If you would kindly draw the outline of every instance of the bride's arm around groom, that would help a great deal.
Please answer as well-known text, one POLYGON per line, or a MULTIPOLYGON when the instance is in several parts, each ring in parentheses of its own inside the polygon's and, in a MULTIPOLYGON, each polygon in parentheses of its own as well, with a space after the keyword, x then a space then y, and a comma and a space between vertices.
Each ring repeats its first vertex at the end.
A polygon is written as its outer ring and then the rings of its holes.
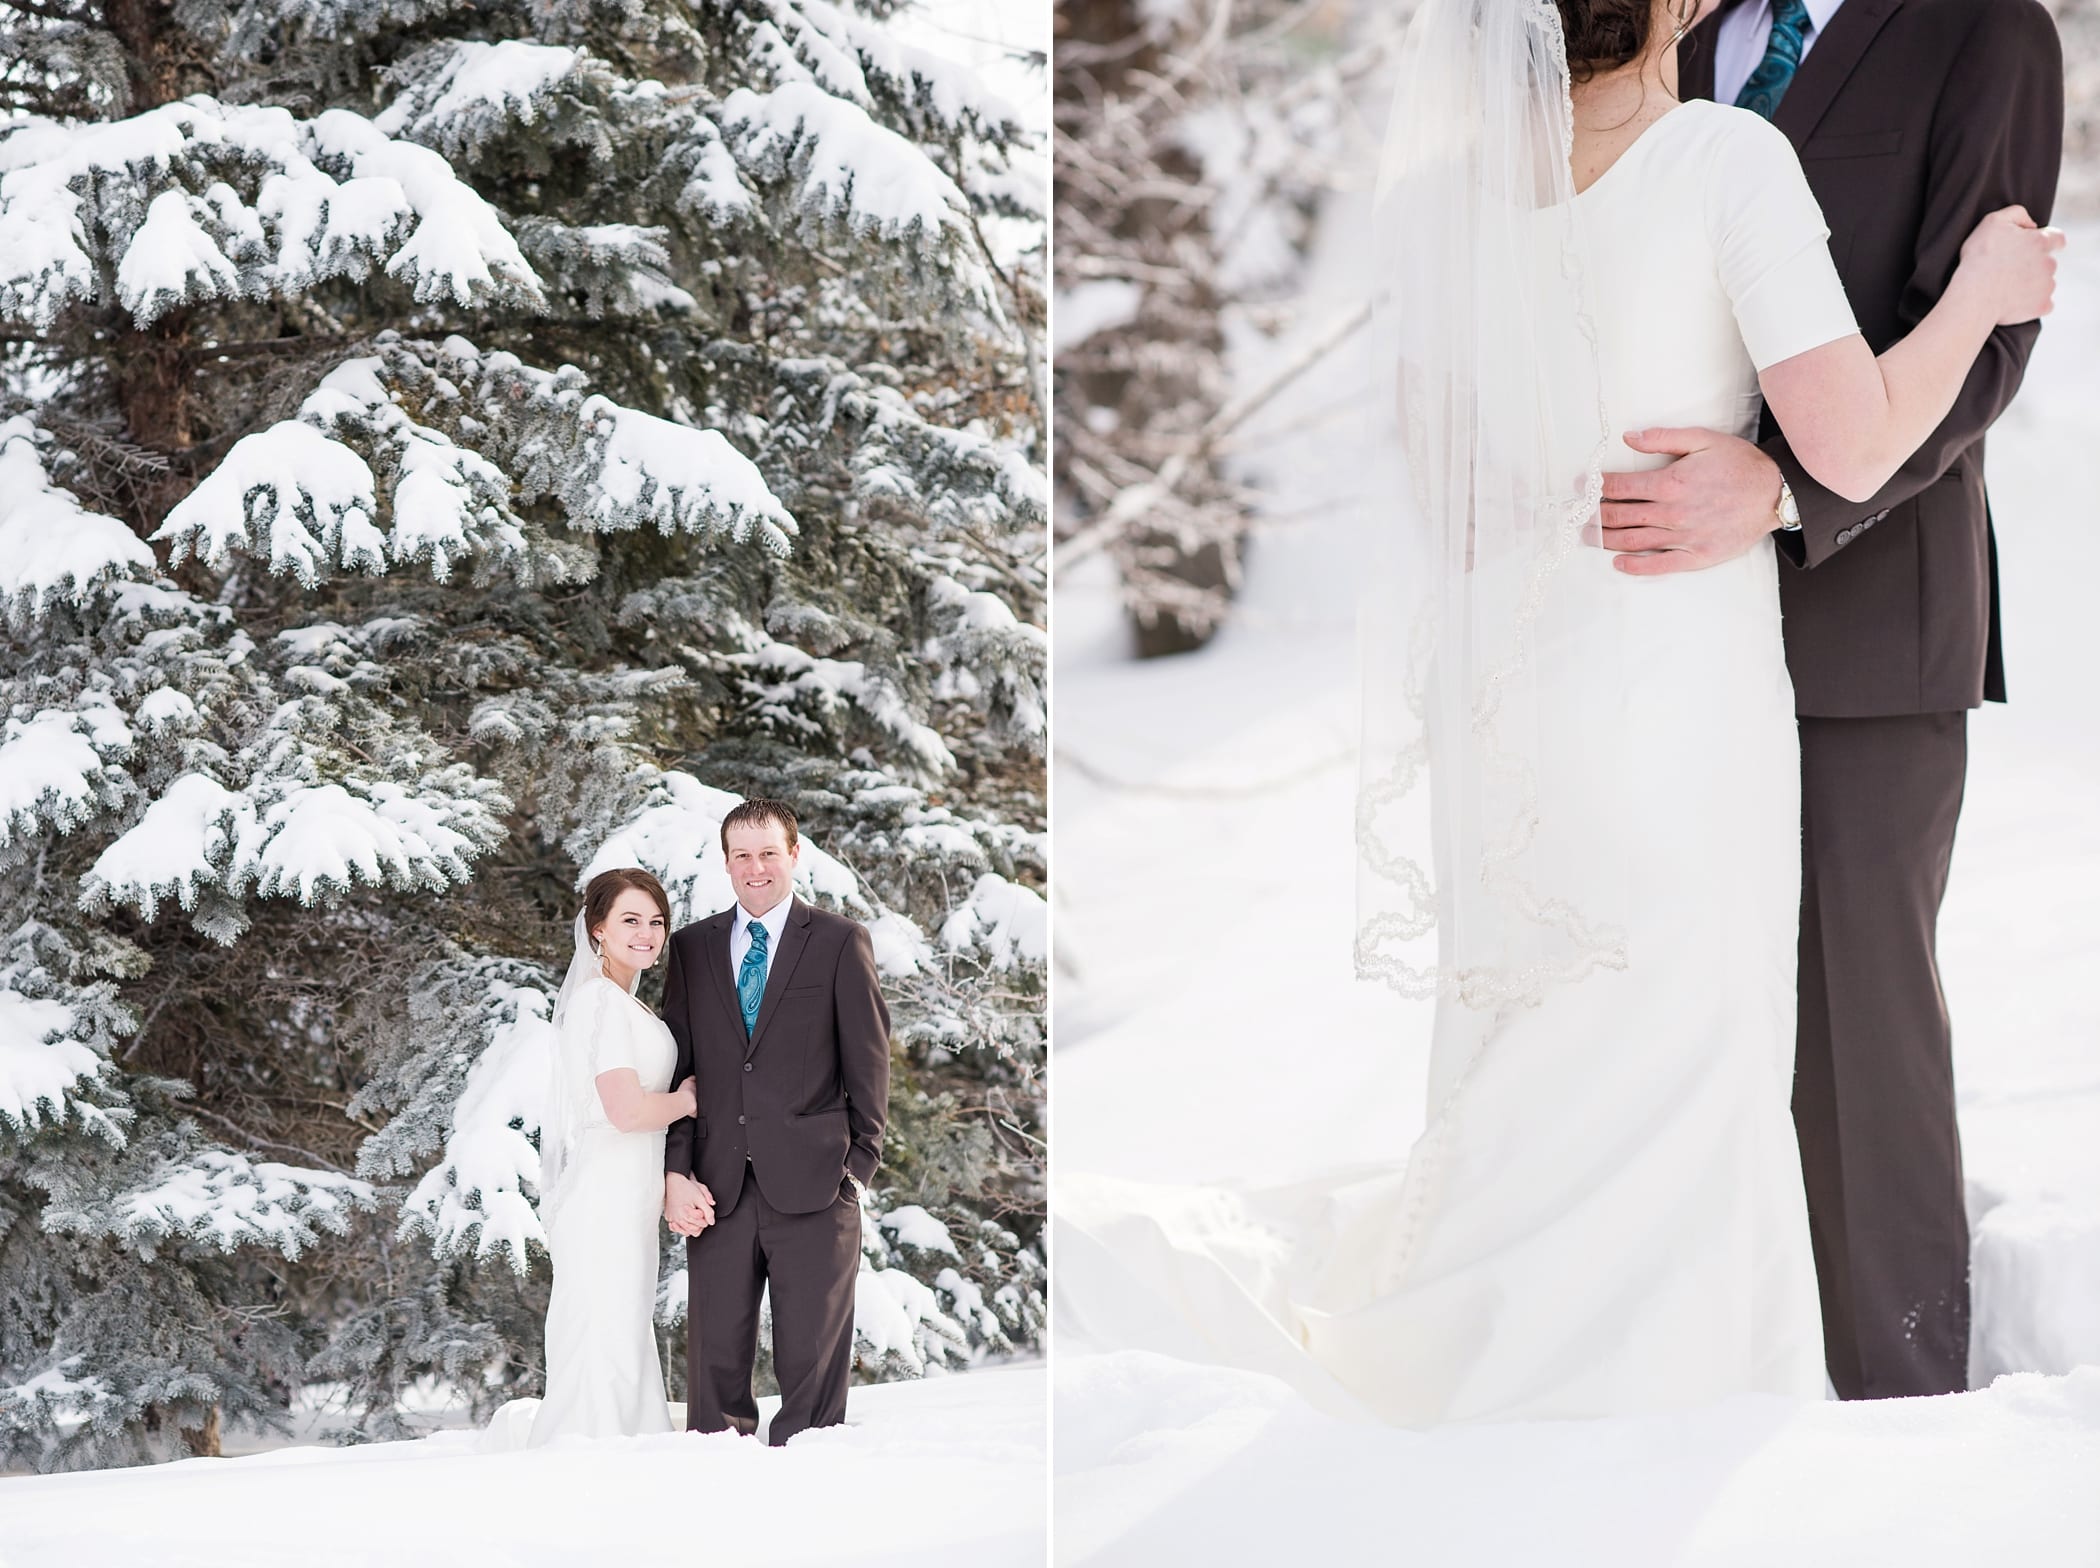
MULTIPOLYGON (((2064 115, 2063 62, 2054 24, 2037 0, 1842 0, 1772 118, 1794 143, 1832 232, 1831 248, 1863 334, 1877 353, 1912 330, 1944 293, 1959 264, 1963 243, 1987 214, 2013 205, 2048 223, 2059 177, 2064 115)), ((1650 431, 1628 445, 1681 459, 1666 469, 1607 476, 1604 524, 1608 548, 1652 551, 1652 528, 1676 535, 1661 552, 1622 564, 1641 575, 1700 569, 1734 558, 1780 527, 1775 503, 1784 478, 1798 506, 1801 529, 1779 531, 1780 551, 1796 568, 1782 577, 1790 599, 1808 595, 1868 640, 1886 637, 1887 626, 1863 627, 1858 589, 1815 583, 1819 569, 1883 524, 1903 529, 1950 509, 1974 512, 1978 545, 1983 532, 1982 442, 2018 391, 2040 326, 2030 322, 1998 327, 1977 356, 1950 412, 1875 494, 1855 502, 1816 482, 1769 418, 1756 445, 1711 430, 1650 431), (1944 480, 1960 496, 1927 493, 1944 480)), ((1725 5, 1681 47, 1684 97, 1732 97, 1735 83, 1716 83, 1716 40, 1733 7, 1725 5)), ((1796 687, 1852 708, 1860 695, 1831 688, 1872 678, 1849 657, 1795 664, 1796 687)), ((1985 618, 1970 609, 1958 631, 1983 651, 1985 618)), ((1995 571, 1991 576, 1990 685, 1996 687, 1995 571)), ((1922 707, 1966 708, 1986 692, 1953 702, 1929 697, 1922 707)), ((1965 572, 1947 594, 1971 594, 1978 585, 1965 572)), ((1850 585, 1874 570, 1865 565, 1841 574, 1850 585)))

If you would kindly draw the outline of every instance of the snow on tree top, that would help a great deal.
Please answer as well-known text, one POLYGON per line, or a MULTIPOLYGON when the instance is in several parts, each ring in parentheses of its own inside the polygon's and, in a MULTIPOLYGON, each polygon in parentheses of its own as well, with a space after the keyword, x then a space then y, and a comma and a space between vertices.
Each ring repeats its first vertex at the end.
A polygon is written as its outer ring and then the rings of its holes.
POLYGON ((27 417, 17 416, 0 423, 0 596, 17 615, 39 616, 61 596, 82 603, 96 587, 111 579, 154 570, 153 551, 117 519, 85 510, 69 492, 51 484, 39 448, 40 433, 27 417))

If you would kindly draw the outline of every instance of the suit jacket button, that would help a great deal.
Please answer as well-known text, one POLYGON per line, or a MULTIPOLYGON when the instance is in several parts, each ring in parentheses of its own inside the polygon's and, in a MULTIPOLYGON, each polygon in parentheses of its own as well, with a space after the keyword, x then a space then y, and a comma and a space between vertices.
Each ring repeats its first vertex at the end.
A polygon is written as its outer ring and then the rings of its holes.
POLYGON ((739 1125, 744 1125, 746 1122, 746 1118, 744 1115, 740 1115, 737 1119, 739 1125))
POLYGON ((746 1062, 743 1066, 743 1070, 750 1073, 753 1069, 753 1063, 746 1062))

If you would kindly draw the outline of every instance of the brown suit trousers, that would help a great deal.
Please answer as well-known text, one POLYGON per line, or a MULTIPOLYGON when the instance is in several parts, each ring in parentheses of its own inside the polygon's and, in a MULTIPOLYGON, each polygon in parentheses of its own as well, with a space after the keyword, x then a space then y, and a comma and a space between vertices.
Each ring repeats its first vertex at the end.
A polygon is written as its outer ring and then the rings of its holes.
MULTIPOLYGON (((2016 393, 2038 328, 2030 324, 1994 332, 1945 422, 1876 497, 1853 504, 1813 483, 1769 420, 1761 438, 1799 498, 1802 532, 1782 536, 1781 598, 1788 658, 1802 718, 1804 889, 1795 1110, 1823 1305, 1827 1361, 1834 1387, 1847 1398, 1935 1394, 1967 1386, 1968 1244, 1946 1015, 1934 941, 1965 777, 1965 709, 2004 696, 1995 550, 1983 482, 1984 433, 2016 393)), ((2052 21, 2036 0, 1845 0, 1811 48, 1773 118, 1793 142, 1831 230, 1831 248, 1863 334, 1878 353, 1908 332, 1946 289, 1967 235, 1987 212, 2017 202, 2046 222, 2056 188, 2063 123, 2063 64, 2052 21)), ((1686 98, 1712 96, 1716 34, 1727 4, 1680 48, 1681 87, 1686 98)))

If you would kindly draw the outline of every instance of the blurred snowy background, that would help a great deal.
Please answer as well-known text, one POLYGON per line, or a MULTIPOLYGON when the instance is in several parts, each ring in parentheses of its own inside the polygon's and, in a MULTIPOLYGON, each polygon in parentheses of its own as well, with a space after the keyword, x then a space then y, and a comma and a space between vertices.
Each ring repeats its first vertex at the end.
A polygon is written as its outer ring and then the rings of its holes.
MULTIPOLYGON (((1344 335, 1361 285, 1349 167, 1378 119, 1377 67, 1395 8, 1326 2, 1061 4, 1084 53, 1059 52, 1059 174, 1140 133, 1161 152, 1151 184, 1085 188, 1080 245, 1061 226, 1053 317, 1057 378, 1055 1193, 1083 1195, 1090 1212, 1201 1211, 1201 1188, 1282 1185, 1315 1172, 1401 1159, 1421 1125, 1427 1015, 1351 978, 1355 590, 1348 573, 1356 380, 1344 335)), ((1323 1416, 1279 1381, 1228 1367, 1133 1275, 1105 1336, 1090 1329, 1089 1302, 1056 1289, 1056 1511, 1061 1564, 1149 1563, 1167 1554, 1440 1564, 2100 1564, 2100 1125, 2100 829, 2090 805, 2100 761, 2087 588, 2100 574, 2091 503, 2100 479, 2100 3, 2058 4, 2073 105, 2061 215, 2073 233, 2058 297, 2020 399, 1993 433, 1991 460, 2014 702, 1974 716, 1970 783, 1942 929, 1974 1237, 1973 1393, 1948 1399, 1800 1410, 1749 1400, 1678 1419, 1417 1433, 1365 1429, 1323 1416)))

